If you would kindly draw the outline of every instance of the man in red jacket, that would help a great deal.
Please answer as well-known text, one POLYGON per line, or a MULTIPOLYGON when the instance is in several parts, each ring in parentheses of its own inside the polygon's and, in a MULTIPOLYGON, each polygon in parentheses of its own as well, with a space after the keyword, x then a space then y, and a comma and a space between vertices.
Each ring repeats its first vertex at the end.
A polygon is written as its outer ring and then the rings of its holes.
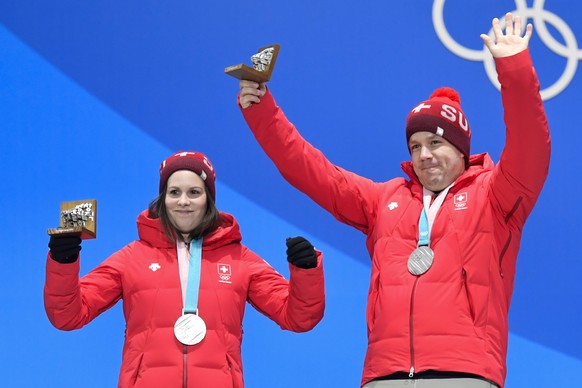
POLYGON ((372 274, 367 308, 368 344, 361 384, 367 388, 408 386, 413 380, 425 387, 502 387, 505 381, 508 332, 508 314, 513 287, 516 261, 523 227, 541 191, 548 172, 550 153, 549 129, 539 91, 539 83, 531 62, 528 45, 533 29, 529 24, 523 37, 520 18, 506 14, 504 33, 497 18, 492 21, 495 40, 484 34, 480 36, 494 58, 500 82, 506 128, 506 143, 499 162, 495 165, 488 154, 470 155, 471 127, 462 110, 458 93, 450 88, 441 88, 411 110, 406 123, 406 136, 412 160, 401 165, 410 179, 399 178, 377 183, 334 165, 318 150, 304 140, 285 116, 264 84, 247 81, 240 81, 239 104, 245 119, 261 146, 287 180, 343 222, 365 233, 372 262, 372 274))

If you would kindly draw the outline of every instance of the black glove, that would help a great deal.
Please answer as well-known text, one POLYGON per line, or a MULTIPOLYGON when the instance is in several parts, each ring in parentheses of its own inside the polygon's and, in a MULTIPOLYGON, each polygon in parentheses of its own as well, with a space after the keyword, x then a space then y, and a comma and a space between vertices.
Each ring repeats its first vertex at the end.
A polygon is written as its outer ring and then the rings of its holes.
POLYGON ((309 241, 299 235, 298 237, 288 238, 286 239, 287 251, 286 250, 288 262, 299 268, 308 269, 317 267, 317 258, 315 250, 313 246, 309 241))
POLYGON ((50 250, 51 255, 54 260, 60 263, 71 263, 75 262, 78 258, 81 247, 81 240, 80 236, 51 236, 48 246, 50 250))

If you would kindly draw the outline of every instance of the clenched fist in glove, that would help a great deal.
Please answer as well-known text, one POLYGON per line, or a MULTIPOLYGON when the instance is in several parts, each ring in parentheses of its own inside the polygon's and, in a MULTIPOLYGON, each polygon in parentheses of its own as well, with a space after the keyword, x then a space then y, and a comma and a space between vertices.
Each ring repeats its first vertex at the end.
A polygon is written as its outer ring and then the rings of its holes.
POLYGON ((317 267, 317 258, 315 250, 313 246, 309 241, 299 235, 299 237, 287 238, 286 242, 287 248, 287 258, 288 262, 299 268, 308 269, 317 267))
POLYGON ((81 247, 81 238, 78 236, 51 236, 48 244, 52 258, 56 261, 60 263, 71 263, 75 262, 78 258, 81 247))

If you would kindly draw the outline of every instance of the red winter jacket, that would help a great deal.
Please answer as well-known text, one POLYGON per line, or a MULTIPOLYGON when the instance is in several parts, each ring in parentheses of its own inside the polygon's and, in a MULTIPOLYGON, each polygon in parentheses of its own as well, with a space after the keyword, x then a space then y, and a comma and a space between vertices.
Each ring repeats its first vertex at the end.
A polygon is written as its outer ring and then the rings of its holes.
POLYGON ((453 371, 477 374, 503 386, 506 375, 506 354, 508 335, 508 311, 513 288, 516 260, 523 226, 539 195, 548 172, 550 149, 549 131, 539 92, 539 84, 527 51, 496 61, 502 92, 506 127, 506 146, 497 165, 485 154, 471 156, 469 168, 453 185, 439 211, 431 231, 431 245, 435 255, 434 264, 426 274, 414 277, 407 269, 407 259, 418 243, 418 219, 423 206, 422 187, 409 162, 402 165, 410 180, 398 178, 382 183, 374 182, 331 164, 322 153, 304 140, 284 115, 269 92, 257 103, 241 111, 260 144, 286 179, 341 221, 367 234, 367 246, 372 262, 372 273, 367 306, 368 346, 361 384, 397 372, 415 373, 427 370, 453 371))
POLYGON ((137 222, 140 239, 131 243, 114 254, 85 276, 79 279, 79 260, 71 264, 60 264, 49 257, 47 261, 45 291, 45 308, 50 321, 56 327, 63 330, 79 329, 123 298, 126 333, 118 387, 152 388, 167 387, 244 387, 241 357, 242 322, 246 301, 286 330, 301 332, 310 330, 322 319, 324 310, 324 283, 321 255, 318 251, 318 268, 302 269, 290 265, 290 278, 289 282, 266 262, 240 243, 241 236, 237 222, 230 214, 221 213, 225 222, 219 228, 203 240, 201 278, 198 307, 200 315, 207 325, 207 335, 198 345, 185 346, 175 338, 173 330, 175 321, 181 316, 183 306, 176 246, 167 239, 158 219, 147 218, 147 210, 139 215, 137 222), (226 277, 218 271, 219 266, 231 269, 226 277))

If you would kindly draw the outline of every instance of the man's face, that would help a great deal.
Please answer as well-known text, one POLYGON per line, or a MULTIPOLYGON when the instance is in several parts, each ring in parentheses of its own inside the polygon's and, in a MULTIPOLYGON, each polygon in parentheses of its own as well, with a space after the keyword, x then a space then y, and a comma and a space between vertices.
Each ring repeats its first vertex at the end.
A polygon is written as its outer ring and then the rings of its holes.
POLYGON ((427 189, 431 191, 436 192, 443 190, 457 179, 465 170, 465 162, 463 154, 455 147, 442 137, 429 132, 420 131, 415 133, 410 137, 408 145, 412 159, 413 168, 422 185, 427 189))

